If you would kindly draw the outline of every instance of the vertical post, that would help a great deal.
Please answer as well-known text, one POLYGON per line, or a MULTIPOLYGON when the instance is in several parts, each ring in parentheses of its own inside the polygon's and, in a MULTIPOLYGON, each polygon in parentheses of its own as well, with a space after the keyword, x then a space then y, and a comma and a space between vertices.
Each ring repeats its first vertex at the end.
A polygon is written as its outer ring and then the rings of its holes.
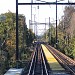
POLYGON ((50 16, 49 18, 49 44, 51 44, 51 43, 50 40, 51 42, 50 36, 51 38, 50 31, 50 16))
MULTIPOLYGON (((32 31, 32 26, 31 28, 32 24, 32 4, 31 5, 31 24, 30 28, 32 31)), ((33 0, 31 0, 31 4, 32 2, 33 4, 33 0)))
POLYGON ((70 38, 69 33, 68 35, 68 47, 70 42, 70 40, 69 42, 70 38))
POLYGON ((36 24, 36 42, 37 40, 37 22, 36 24))
POLYGON ((37 23, 36 25, 36 41, 37 39, 37 23))
POLYGON ((29 20, 29 30, 30 28, 31 20, 29 20))
POLYGON ((34 16, 34 39, 35 37, 35 24, 36 26, 35 21, 35 13, 34 16))
POLYGON ((20 60, 19 59, 19 55, 17 54, 19 54, 18 43, 18 0, 16 0, 16 61, 20 60))
POLYGON ((0 47, 1 53, 0 54, 1 55, 2 55, 1 52, 2 53, 1 46, 1 37, 0 39, 0 47))
POLYGON ((45 19, 45 43, 46 41, 46 17, 45 19))
POLYGON ((57 37, 57 0, 56 1, 56 49, 58 44, 57 37))

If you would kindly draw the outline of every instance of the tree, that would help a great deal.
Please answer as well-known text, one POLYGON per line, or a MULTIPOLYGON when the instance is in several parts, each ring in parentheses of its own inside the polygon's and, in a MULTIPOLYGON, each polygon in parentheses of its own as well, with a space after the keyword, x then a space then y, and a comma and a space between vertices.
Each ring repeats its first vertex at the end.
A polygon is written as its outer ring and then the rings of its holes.
POLYGON ((66 6, 64 10, 64 16, 62 16, 62 18, 58 26, 58 35, 59 43, 58 47, 59 45, 59 50, 68 56, 72 58, 74 57, 73 55, 74 47, 75 49, 73 41, 74 36, 73 38, 74 34, 73 33, 75 28, 74 28, 73 24, 74 25, 73 19, 74 21, 73 17, 73 13, 74 15, 75 10, 74 6, 69 5, 71 6, 66 6), (73 28, 72 29, 72 27, 73 27, 73 28))
POLYGON ((34 39, 34 34, 31 30, 27 30, 26 38, 26 42, 27 46, 30 46, 32 43, 34 39))

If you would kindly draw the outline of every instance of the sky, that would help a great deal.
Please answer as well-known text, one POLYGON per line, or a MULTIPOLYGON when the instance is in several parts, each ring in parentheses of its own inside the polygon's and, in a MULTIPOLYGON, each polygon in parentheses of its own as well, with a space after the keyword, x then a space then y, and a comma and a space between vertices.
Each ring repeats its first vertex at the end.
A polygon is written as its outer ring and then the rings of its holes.
MULTIPOLYGON (((33 5, 32 8, 33 8, 32 11, 33 9, 32 14, 33 14, 32 17, 33 19, 32 20, 34 21, 34 14, 35 16, 35 21, 40 22, 45 22, 43 23, 48 22, 49 22, 49 19, 48 19, 50 16, 50 20, 54 22, 56 18, 56 9, 55 11, 56 6, 54 5, 39 5, 39 10, 38 7, 37 9, 38 5, 33 5)), ((0 14, 7 12, 10 10, 12 12, 16 13, 16 0, 0 0, 0 14)), ((19 11, 18 9, 19 14, 24 14, 26 18, 27 27, 29 28, 29 21, 31 18, 31 6, 29 5, 21 5, 23 6, 19 6, 19 11)), ((62 14, 63 16, 64 6, 60 6, 62 5, 58 6, 58 15, 57 13, 58 17, 58 22, 60 18, 61 19, 62 14)), ((40 31, 40 27, 42 29, 45 29, 45 25, 39 25, 38 28, 38 32, 40 35, 43 31, 44 30, 40 31)), ((30 0, 18 0, 19 4, 21 2, 28 2, 28 3, 32 1, 30 0)), ((57 0, 40 0, 43 1, 50 2, 51 1, 55 2, 57 0)), ((33 0, 33 2, 38 2, 35 0, 33 0)), ((67 2, 68 0, 64 0, 64 2, 67 2)), ((75 2, 75 0, 69 0, 71 1, 75 2)), ((47 27, 48 29, 48 26, 47 27)))

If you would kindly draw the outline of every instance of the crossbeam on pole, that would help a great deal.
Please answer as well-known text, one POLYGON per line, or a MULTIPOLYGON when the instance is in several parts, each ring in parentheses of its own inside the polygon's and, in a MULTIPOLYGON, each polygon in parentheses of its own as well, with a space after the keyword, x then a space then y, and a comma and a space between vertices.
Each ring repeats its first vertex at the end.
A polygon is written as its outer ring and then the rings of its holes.
MULTIPOLYGON (((48 2, 44 3, 18 3, 18 5, 39 5, 37 4, 42 5, 56 5, 56 2, 48 2)), ((75 5, 75 3, 57 3, 57 5, 75 5)))
MULTIPOLYGON (((37 25, 35 24, 39 25, 43 25, 41 24, 48 25, 50 24, 48 23, 30 23, 30 25, 37 25)), ((52 24, 57 24, 55 23, 49 23, 52 24)))
POLYGON ((40 25, 44 24, 49 25, 49 23, 31 23, 31 25, 36 25, 34 24, 40 25))

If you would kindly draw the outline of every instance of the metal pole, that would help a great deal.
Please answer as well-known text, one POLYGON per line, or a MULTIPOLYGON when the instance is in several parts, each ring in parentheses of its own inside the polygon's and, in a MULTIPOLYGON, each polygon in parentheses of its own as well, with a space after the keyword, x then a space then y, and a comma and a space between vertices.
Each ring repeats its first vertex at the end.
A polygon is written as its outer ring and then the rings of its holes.
POLYGON ((50 33, 50 16, 49 18, 49 44, 51 44, 51 43, 50 40, 51 42, 50 36, 51 38, 50 33))
POLYGON ((46 17, 45 19, 45 43, 46 41, 46 17))
MULTIPOLYGON (((32 29, 32 26, 31 28, 32 24, 32 4, 31 5, 31 24, 30 29, 32 29)), ((33 4, 33 0, 31 0, 31 4, 32 2, 33 4)))
POLYGON ((37 23, 36 25, 36 41, 37 39, 37 23))
POLYGON ((19 59, 19 55, 18 42, 18 0, 16 0, 16 61, 20 60, 19 59))
POLYGON ((57 0, 56 1, 56 49, 57 47, 57 43, 58 45, 57 38, 57 0))
POLYGON ((35 14, 34 16, 34 39, 35 37, 35 14))
POLYGON ((1 52, 0 55, 2 55, 1 44, 2 42, 0 37, 0 48, 1 52))
POLYGON ((30 28, 31 20, 29 20, 29 30, 30 28))

